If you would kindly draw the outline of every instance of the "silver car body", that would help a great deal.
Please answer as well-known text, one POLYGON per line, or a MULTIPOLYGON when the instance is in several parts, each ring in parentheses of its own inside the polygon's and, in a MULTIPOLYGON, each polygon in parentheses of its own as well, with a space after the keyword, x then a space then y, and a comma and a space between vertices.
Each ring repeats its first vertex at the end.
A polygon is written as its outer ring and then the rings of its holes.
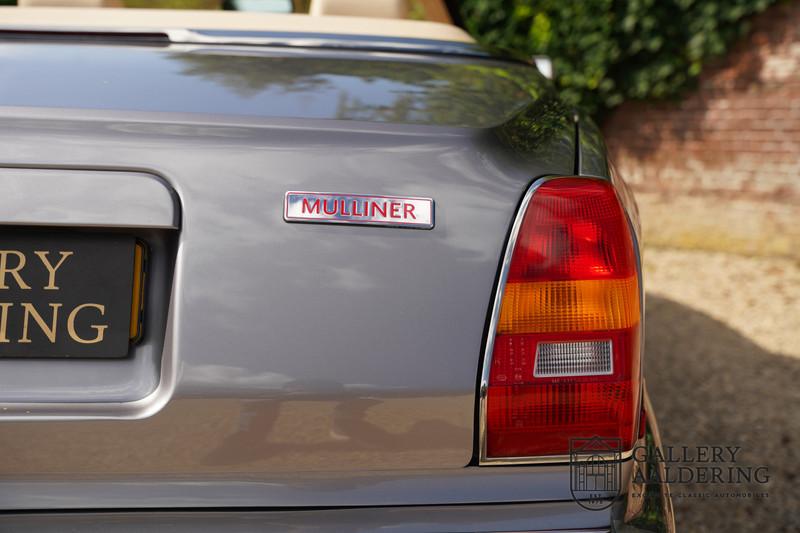
POLYGON ((100 516, 122 531, 169 525, 177 528, 247 530, 254 519, 263 530, 359 530, 460 531, 608 529, 625 515, 626 500, 607 511, 586 511, 571 500, 568 464, 477 467, 477 390, 488 319, 507 238, 522 197, 536 177, 580 174, 610 179, 601 140, 590 122, 576 121, 535 68, 487 55, 472 45, 446 42, 347 38, 294 35, 250 35, 185 42, 136 35, 54 38, 19 32, 0 43, 0 184, 0 224, 124 229, 149 242, 152 258, 146 297, 145 339, 123 360, 0 360, 0 504, 11 527, 87 528, 100 516), (433 198, 436 222, 432 230, 346 225, 290 224, 283 219, 284 194, 294 190, 433 198))

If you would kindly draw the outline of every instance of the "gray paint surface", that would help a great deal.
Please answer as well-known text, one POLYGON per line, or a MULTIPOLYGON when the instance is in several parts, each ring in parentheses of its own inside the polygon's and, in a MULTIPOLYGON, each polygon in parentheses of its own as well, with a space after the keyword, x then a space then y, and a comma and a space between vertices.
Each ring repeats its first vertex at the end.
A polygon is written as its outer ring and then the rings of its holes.
MULTIPOLYGON (((545 470, 465 469, 473 456, 475 390, 488 309, 505 238, 521 195, 535 176, 574 172, 574 125, 535 70, 501 62, 354 52, 332 58, 324 53, 180 46, 161 49, 78 45, 1 44, 0 165, 60 168, 94 181, 97 170, 137 171, 157 175, 174 190, 182 209, 180 231, 165 230, 162 239, 176 238, 174 276, 151 295, 147 306, 165 310, 159 319, 165 342, 158 387, 137 402, 91 404, 115 387, 102 361, 72 369, 31 364, 30 372, 88 384, 83 399, 43 388, 31 389, 27 398, 0 396, 6 412, 0 414, 0 476, 15 482, 0 486, 0 507, 28 506, 16 494, 41 507, 135 506, 157 485, 168 502, 188 494, 181 481, 212 494, 226 483, 238 483, 237 496, 258 505, 396 504, 404 493, 408 502, 488 502, 559 499, 545 470), (290 189, 433 197, 437 204, 436 228, 423 232, 383 228, 285 224, 282 218, 282 196, 290 189), (363 486, 364 476, 377 472, 394 490, 343 490, 363 486), (99 489, 74 492, 57 481, 96 483, 99 489)), ((551 467, 553 475, 566 481, 567 467, 551 467)), ((194 504, 211 504, 198 494, 194 504)))

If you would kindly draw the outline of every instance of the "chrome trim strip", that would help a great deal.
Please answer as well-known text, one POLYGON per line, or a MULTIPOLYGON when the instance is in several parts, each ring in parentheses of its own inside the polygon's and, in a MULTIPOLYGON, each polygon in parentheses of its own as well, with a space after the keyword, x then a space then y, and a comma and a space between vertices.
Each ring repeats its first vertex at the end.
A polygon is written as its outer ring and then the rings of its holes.
MULTIPOLYGON (((486 418, 488 384, 497 327, 502 303, 502 299, 509 273, 513 253, 519 234, 524 216, 535 192, 542 185, 552 180, 571 176, 557 175, 540 178, 534 181, 525 194, 516 214, 506 247, 501 268, 500 275, 494 298, 486 345, 484 352, 479 395, 479 466, 492 465, 537 464, 550 464, 569 463, 569 455, 549 456, 512 457, 503 457, 493 458, 487 457, 486 418)), ((633 451, 629 449, 620 455, 623 460, 631 458, 633 451)), ((579 176, 573 176, 589 180, 609 181, 602 178, 579 176)), ((603 456, 607 460, 612 460, 612 456, 603 456)))
POLYGON ((474 43, 438 40, 364 35, 354 35, 319 33, 305 33, 196 29, 169 29, 165 31, 172 43, 274 46, 282 46, 316 48, 362 49, 377 50, 433 53, 484 57, 488 57, 487 53, 474 43))
POLYGON ((474 43, 442 40, 350 34, 260 31, 256 30, 216 30, 212 28, 144 28, 135 26, 108 28, 89 26, 60 26, 56 28, 38 25, 4 24, 0 20, 0 40, 39 39, 67 37, 79 40, 84 37, 88 40, 97 40, 103 37, 125 40, 138 39, 144 42, 170 44, 261 46, 342 49, 427 53, 489 58, 489 54, 474 43))
MULTIPOLYGON (((479 466, 527 465, 540 464, 554 465, 570 463, 570 455, 556 455, 552 456, 532 456, 504 458, 482 458, 479 466)), ((604 461, 613 461, 619 459, 621 461, 629 460, 633 455, 633 449, 619 453, 619 458, 614 454, 578 454, 578 457, 587 457, 592 456, 604 461)))

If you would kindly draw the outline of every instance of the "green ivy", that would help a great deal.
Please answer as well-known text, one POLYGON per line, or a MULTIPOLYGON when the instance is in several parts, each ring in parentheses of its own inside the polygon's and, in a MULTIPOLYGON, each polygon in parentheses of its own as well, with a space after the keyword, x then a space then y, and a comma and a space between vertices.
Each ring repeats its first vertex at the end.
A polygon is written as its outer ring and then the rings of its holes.
POLYGON ((461 12, 468 30, 482 43, 495 48, 506 49, 529 56, 541 53, 552 58, 556 75, 555 82, 565 102, 599 118, 606 112, 626 100, 675 97, 700 74, 702 66, 709 58, 723 54, 733 42, 748 31, 747 17, 763 10, 776 0, 461 0, 461 12))

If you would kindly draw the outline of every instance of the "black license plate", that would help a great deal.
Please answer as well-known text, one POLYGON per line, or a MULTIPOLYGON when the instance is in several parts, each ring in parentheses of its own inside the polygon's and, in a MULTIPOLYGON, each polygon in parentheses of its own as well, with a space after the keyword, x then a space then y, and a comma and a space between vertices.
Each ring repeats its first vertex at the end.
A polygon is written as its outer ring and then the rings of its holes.
POLYGON ((128 355, 132 339, 138 330, 140 292, 136 293, 141 285, 141 247, 133 236, 111 234, 7 231, 0 231, 0 357, 35 358, 122 358, 128 355))

